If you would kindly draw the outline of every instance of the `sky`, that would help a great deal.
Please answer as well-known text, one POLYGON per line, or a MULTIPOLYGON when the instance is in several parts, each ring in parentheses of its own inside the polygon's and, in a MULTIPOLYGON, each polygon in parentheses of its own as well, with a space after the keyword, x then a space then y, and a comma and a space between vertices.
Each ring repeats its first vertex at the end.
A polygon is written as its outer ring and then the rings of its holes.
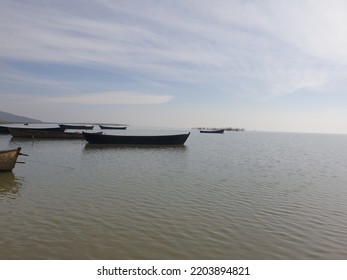
POLYGON ((0 0, 0 110, 49 122, 118 123, 140 126, 149 126, 187 128, 198 127, 236 127, 248 130, 333 133, 347 133, 347 0, 295 0, 289 1, 267 0, 178 0, 174 1, 128 0, 20 0, 0 0))

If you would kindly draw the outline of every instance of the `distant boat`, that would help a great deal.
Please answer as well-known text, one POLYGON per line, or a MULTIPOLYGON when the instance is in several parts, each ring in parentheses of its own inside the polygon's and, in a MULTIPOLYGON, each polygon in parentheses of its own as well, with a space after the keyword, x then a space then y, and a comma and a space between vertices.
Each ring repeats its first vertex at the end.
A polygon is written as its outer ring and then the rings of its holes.
POLYGON ((93 129, 94 125, 81 125, 65 124, 59 124, 60 127, 66 129, 72 129, 85 130, 89 130, 93 129))
MULTIPOLYGON (((23 138, 44 139, 84 139, 84 137, 82 133, 78 132, 72 132, 56 131, 36 130, 29 130, 31 129, 23 130, 13 130, 13 128, 10 128, 10 132, 13 137, 19 138, 23 138)), ((103 132, 98 132, 94 134, 100 134, 103 132)))
POLYGON ((211 133, 222 134, 224 133, 224 129, 212 129, 210 130, 200 130, 200 133, 211 133))
POLYGON ((25 155, 20 153, 21 149, 19 146, 17 149, 7 150, 0 151, 0 172, 7 172, 12 171, 13 167, 14 168, 17 161, 18 156, 21 155, 25 155))
POLYGON ((58 127, 15 127, 17 126, 10 127, 10 126, 6 128, 8 128, 11 134, 13 133, 11 132, 17 133, 15 132, 28 131, 58 131, 63 132, 65 129, 61 127, 57 126, 58 127))
POLYGON ((10 133, 9 129, 12 128, 13 128, 13 130, 23 131, 26 130, 37 130, 54 131, 64 131, 64 128, 58 127, 60 126, 54 127, 32 127, 27 125, 29 124, 24 124, 24 126, 13 126, 9 125, 5 126, 0 126, 0 134, 8 134, 10 133))
POLYGON ((165 135, 143 136, 119 135, 114 135, 98 134, 98 135, 91 133, 83 132, 84 137, 89 143, 96 144, 105 144, 128 145, 183 145, 187 139, 190 133, 185 134, 171 135, 165 135))
POLYGON ((104 125, 100 125, 98 126, 102 129, 113 129, 124 130, 128 127, 126 126, 114 126, 104 125))

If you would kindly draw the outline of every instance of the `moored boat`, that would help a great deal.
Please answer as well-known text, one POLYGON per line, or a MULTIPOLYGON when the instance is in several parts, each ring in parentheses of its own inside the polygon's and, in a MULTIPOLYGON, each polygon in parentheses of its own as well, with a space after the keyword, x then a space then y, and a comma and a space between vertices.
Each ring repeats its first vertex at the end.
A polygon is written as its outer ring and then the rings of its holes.
POLYGON ((66 129, 70 129, 85 130, 89 130, 93 129, 94 125, 82 125, 66 124, 59 124, 60 127, 66 129))
POLYGON ((89 143, 96 144, 104 144, 127 145, 183 145, 187 139, 190 133, 185 134, 169 135, 148 135, 144 136, 124 135, 117 135, 95 134, 91 133, 83 132, 84 137, 89 143))
MULTIPOLYGON (((25 130, 19 131, 15 130, 13 131, 10 127, 10 132, 13 137, 19 138, 23 138, 44 139, 84 139, 84 137, 82 133, 78 132, 73 132, 55 131, 35 130, 25 130)), ((101 132, 96 132, 98 133, 91 133, 94 134, 101 134, 101 132)))
POLYGON ((102 129, 113 129, 124 130, 128 127, 126 126, 122 126, 118 125, 116 126, 104 125, 100 125, 99 123, 99 127, 102 129))
POLYGON ((62 128, 58 126, 52 127, 28 126, 28 124, 25 124, 21 126, 19 126, 15 124, 14 125, 12 124, 13 125, 0 126, 0 133, 3 134, 10 134, 9 128, 13 129, 13 131, 16 131, 35 130, 54 131, 64 131, 64 128, 62 128))
POLYGON ((222 134, 224 133, 224 129, 212 129, 210 130, 200 130, 200 133, 211 133, 222 134))
POLYGON ((21 149, 19 146, 17 149, 7 150, 0 151, 0 172, 7 172, 12 171, 12 170, 15 166, 18 157, 21 153, 20 154, 21 149))
POLYGON ((65 129, 58 126, 56 127, 22 127, 10 126, 8 127, 10 134, 15 133, 15 134, 27 131, 58 131, 62 132, 66 130, 65 129))

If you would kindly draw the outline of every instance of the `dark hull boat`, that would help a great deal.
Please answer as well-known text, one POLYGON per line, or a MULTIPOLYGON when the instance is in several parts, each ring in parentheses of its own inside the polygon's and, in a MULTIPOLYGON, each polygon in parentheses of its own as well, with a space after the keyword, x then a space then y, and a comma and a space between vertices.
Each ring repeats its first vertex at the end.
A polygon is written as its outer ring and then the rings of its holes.
POLYGON ((64 131, 65 129, 58 126, 59 127, 28 127, 6 126, 0 126, 0 133, 6 134, 10 134, 10 128, 14 133, 28 130, 32 130, 49 131, 64 131))
POLYGON ((36 127, 8 127, 10 134, 12 134, 12 136, 19 134, 23 133, 21 132, 32 131, 50 131, 48 132, 56 131, 63 132, 65 129, 58 126, 59 127, 44 127, 40 128, 36 127))
MULTIPOLYGON (((11 133, 13 137, 20 138, 44 139, 84 139, 84 137, 82 133, 74 132, 52 131, 36 130, 27 130, 17 131, 13 132, 11 127, 10 129, 10 133, 11 133)), ((101 132, 96 132, 98 133, 92 133, 95 134, 101 134, 101 132)))
POLYGON ((111 129, 124 130, 128 127, 126 126, 112 126, 104 125, 100 125, 98 126, 102 129, 111 129))
POLYGON ((220 129, 218 130, 200 130, 200 133, 208 133, 223 134, 224 133, 224 129, 220 129))
POLYGON ((190 134, 167 135, 145 136, 141 136, 119 135, 114 135, 96 134, 83 132, 85 138, 89 143, 96 144, 105 144, 128 145, 183 145, 187 139, 190 134))
POLYGON ((19 146, 19 148, 11 150, 8 150, 0 151, 0 172, 7 172, 12 171, 13 167, 14 168, 17 161, 17 159, 20 154, 21 149, 19 146))
POLYGON ((93 129, 94 125, 77 125, 63 124, 59 124, 60 127, 64 129, 72 129, 85 130, 89 130, 93 129))

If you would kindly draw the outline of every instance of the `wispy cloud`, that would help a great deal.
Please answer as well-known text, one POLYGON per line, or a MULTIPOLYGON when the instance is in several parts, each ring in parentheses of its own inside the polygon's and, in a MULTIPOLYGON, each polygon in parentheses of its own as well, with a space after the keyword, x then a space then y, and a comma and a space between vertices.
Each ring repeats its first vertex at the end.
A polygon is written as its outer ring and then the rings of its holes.
POLYGON ((297 73, 297 72, 290 75, 283 73, 280 77, 277 73, 278 82, 273 82, 270 90, 272 94, 278 96, 285 95, 298 92, 300 90, 317 91, 323 87, 325 83, 327 78, 324 74, 307 72, 301 72, 297 73))
POLYGON ((80 95, 66 96, 52 97, 42 98, 41 101, 43 102, 64 103, 86 105, 117 105, 121 104, 125 105, 134 104, 157 104, 169 102, 174 97, 167 95, 158 95, 138 93, 124 92, 98 92, 100 93, 95 93, 80 95))
POLYGON ((145 104, 159 104, 168 102, 172 100, 174 96, 166 95, 159 95, 138 93, 128 92, 99 92, 95 93, 67 95, 38 97, 37 95, 19 94, 3 95, 4 99, 18 100, 25 101, 30 103, 47 104, 66 104, 89 105, 122 105, 145 104))
MULTIPOLYGON (((187 1, 175 3, 163 2, 156 5, 149 0, 145 3, 134 1, 89 1, 90 8, 96 8, 94 13, 77 1, 76 7, 68 8, 68 4, 60 1, 51 6, 41 6, 9 1, 2 7, 0 35, 8 40, 2 41, 0 57, 4 59, 18 59, 37 62, 107 66, 130 71, 153 78, 197 83, 211 74, 231 77, 235 75, 258 75, 269 67, 283 71, 288 67, 293 69, 302 56, 314 56, 328 63, 332 60, 347 64, 347 55, 344 48, 347 38, 344 27, 347 23, 347 8, 343 1, 337 1, 336 5, 303 1, 293 1, 282 3, 275 1, 217 1, 213 4, 209 1, 187 1), (137 5, 141 5, 141 9, 133 9, 137 5)), ((316 65, 312 59, 309 71, 314 73, 316 65)), ((268 79, 266 83, 271 84, 274 79, 268 79)), ((298 67, 297 72, 306 71, 298 67)))

